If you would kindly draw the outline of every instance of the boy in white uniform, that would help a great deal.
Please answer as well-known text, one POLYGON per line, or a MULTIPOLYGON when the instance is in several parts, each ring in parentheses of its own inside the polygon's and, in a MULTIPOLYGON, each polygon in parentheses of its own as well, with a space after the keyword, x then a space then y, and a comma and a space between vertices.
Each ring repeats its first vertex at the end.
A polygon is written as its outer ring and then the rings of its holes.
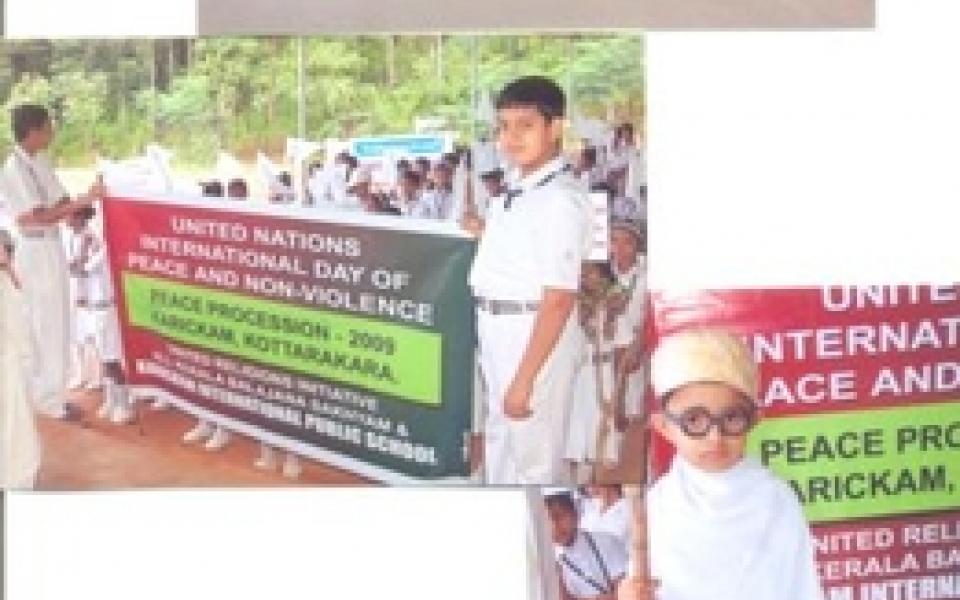
POLYGON ((96 350, 90 347, 94 333, 94 324, 90 322, 88 307, 90 292, 90 278, 84 267, 96 251, 97 242, 89 228, 89 223, 95 211, 91 205, 75 212, 66 219, 68 231, 68 268, 72 283, 73 309, 71 316, 74 369, 77 374, 77 383, 70 389, 98 389, 102 386, 100 369, 96 366, 96 350))
POLYGON ((33 350, 20 283, 13 266, 14 245, 12 236, 4 229, 0 229, 0 375, 0 462, 0 489, 33 489, 40 463, 41 449, 35 422, 34 411, 28 396, 28 373, 32 372, 32 365, 38 358, 33 350))
POLYGON ((638 219, 615 215, 611 223, 610 241, 611 265, 618 282, 628 297, 627 308, 617 321, 619 339, 629 340, 628 344, 621 347, 623 361, 621 377, 625 377, 623 399, 623 409, 627 418, 635 418, 644 415, 644 400, 646 388, 646 374, 644 365, 645 343, 645 322, 647 285, 646 278, 646 235, 644 223, 638 219))
POLYGON ((46 109, 37 105, 20 105, 12 110, 12 120, 15 145, 3 168, 0 214, 5 214, 15 222, 22 240, 16 256, 17 272, 28 275, 21 284, 33 342, 43 353, 42 369, 38 361, 30 378, 29 392, 31 400, 41 413, 60 419, 79 419, 79 409, 65 401, 70 350, 68 275, 64 249, 61 239, 61 222, 77 209, 91 204, 103 194, 102 182, 95 183, 85 197, 71 201, 45 154, 54 137, 52 122, 46 109))
POLYGON ((621 589, 621 599, 701 600, 823 600, 815 566, 812 537, 795 492, 744 452, 747 434, 757 420, 759 384, 758 369, 747 346, 737 337, 726 331, 703 329, 682 332, 668 337, 659 345, 652 359, 653 386, 661 409, 653 415, 653 427, 676 447, 677 454, 669 471, 654 483, 646 499, 651 581, 628 577, 621 589))
POLYGON ((551 527, 561 584, 561 597, 567 599, 614 600, 617 587, 627 571, 628 552, 625 544, 615 536, 602 532, 587 532, 580 527, 576 505, 571 494, 552 492, 544 498, 551 527))
POLYGON ((578 353, 575 308, 581 264, 590 246, 590 204, 560 155, 565 95, 554 82, 542 77, 524 77, 506 86, 498 98, 498 140, 503 154, 514 169, 511 188, 502 204, 492 205, 484 225, 475 215, 463 219, 464 228, 481 236, 469 281, 476 299, 480 362, 489 395, 485 430, 485 469, 488 484, 561 484, 569 479, 563 456, 572 392, 575 359, 578 353))

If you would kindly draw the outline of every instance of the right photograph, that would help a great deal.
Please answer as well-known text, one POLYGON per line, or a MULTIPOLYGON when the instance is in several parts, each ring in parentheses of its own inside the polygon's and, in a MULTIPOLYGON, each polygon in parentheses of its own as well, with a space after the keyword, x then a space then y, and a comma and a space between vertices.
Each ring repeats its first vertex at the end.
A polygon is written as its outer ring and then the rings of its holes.
POLYGON ((651 294, 650 394, 647 403, 649 478, 640 486, 596 485, 542 489, 544 516, 552 541, 559 598, 679 599, 844 599, 955 598, 960 592, 960 471, 956 458, 960 449, 960 365, 957 361, 960 318, 960 285, 946 284, 735 290, 651 294))

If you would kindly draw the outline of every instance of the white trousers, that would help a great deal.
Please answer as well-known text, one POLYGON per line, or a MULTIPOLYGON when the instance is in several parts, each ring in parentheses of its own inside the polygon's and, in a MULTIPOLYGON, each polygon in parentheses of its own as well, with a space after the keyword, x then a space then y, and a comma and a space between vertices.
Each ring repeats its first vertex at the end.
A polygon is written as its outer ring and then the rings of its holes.
POLYGON ((64 251, 58 237, 50 235, 41 239, 25 239, 17 250, 17 266, 22 282, 22 289, 28 315, 31 341, 35 355, 38 359, 29 375, 28 388, 31 400, 38 412, 55 417, 63 416, 65 408, 65 395, 70 357, 70 333, 68 276, 64 251))
POLYGON ((29 489, 33 487, 35 478, 40 465, 41 450, 39 437, 35 425, 33 407, 29 403, 27 374, 35 360, 30 354, 29 333, 19 292, 0 273, 0 489, 29 489))
POLYGON ((486 482, 495 485, 561 485, 568 482, 569 474, 564 461, 564 452, 572 395, 575 362, 579 349, 575 314, 571 316, 553 351, 543 365, 534 383, 530 404, 532 415, 523 421, 506 418, 503 409, 503 400, 516 372, 528 343, 536 314, 532 313, 513 315, 493 315, 481 310, 478 314, 478 334, 480 342, 480 361, 487 387, 487 409, 484 456, 486 482))

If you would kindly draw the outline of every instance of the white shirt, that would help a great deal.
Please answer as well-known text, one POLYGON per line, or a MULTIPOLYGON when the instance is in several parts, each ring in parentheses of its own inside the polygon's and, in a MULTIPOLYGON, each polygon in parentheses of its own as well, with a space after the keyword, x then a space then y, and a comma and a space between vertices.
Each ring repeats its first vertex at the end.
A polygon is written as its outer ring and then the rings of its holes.
POLYGON ((776 478, 751 457, 722 473, 704 473, 677 456, 670 470, 653 485, 647 497, 649 545, 651 576, 660 581, 657 600, 822 600, 823 596, 816 573, 811 535, 796 495, 788 485, 776 478))
MULTIPOLYGON (((20 215, 38 207, 51 207, 68 194, 64 187, 57 177, 49 160, 43 152, 31 157, 17 144, 8 156, 3 170, 2 193, 0 193, 0 212, 15 220, 20 215)), ((54 232, 59 231, 58 226, 44 228, 54 232)), ((54 235, 50 239, 57 239, 54 235)))
POLYGON ((521 194, 515 197, 508 210, 505 202, 490 202, 484 234, 480 241, 470 276, 470 284, 477 296, 501 300, 540 301, 544 287, 574 291, 579 289, 580 267, 591 246, 591 207, 587 195, 569 172, 561 172, 565 163, 558 158, 511 186, 511 190, 522 190, 521 194), (558 173, 549 182, 539 184, 552 173, 558 173))
POLYGON ((616 537, 627 547, 630 542, 631 518, 632 516, 628 500, 622 497, 605 510, 602 510, 600 500, 593 498, 587 498, 583 504, 583 510, 580 521, 580 525, 582 529, 589 532, 610 534, 616 537))
POLYGON ((77 293, 78 299, 83 298, 90 308, 105 308, 113 304, 114 299, 107 257, 106 245, 89 229, 72 236, 71 243, 72 254, 71 261, 77 259, 85 237, 90 239, 90 246, 87 254, 79 264, 83 274, 77 277, 77 293))
POLYGON ((626 546, 614 536, 604 533, 589 533, 581 530, 577 532, 572 545, 568 547, 555 545, 555 552, 564 587, 575 598, 592 598, 615 591, 618 580, 623 577, 627 570, 628 559, 626 546))
POLYGON ((428 192, 426 193, 418 193, 415 199, 411 202, 404 199, 400 200, 397 207, 400 211, 401 215, 414 218, 437 219, 441 219, 441 208, 436 202, 436 196, 428 192))

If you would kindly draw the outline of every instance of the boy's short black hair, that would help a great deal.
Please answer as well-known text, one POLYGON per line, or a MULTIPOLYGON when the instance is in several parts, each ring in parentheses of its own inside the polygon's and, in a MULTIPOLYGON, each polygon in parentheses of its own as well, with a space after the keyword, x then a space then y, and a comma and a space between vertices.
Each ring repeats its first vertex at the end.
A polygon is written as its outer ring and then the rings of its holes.
POLYGON ((579 515, 573 497, 571 493, 555 493, 545 496, 544 500, 546 507, 555 507, 567 510, 574 515, 579 515))
POLYGON ((16 106, 12 110, 11 116, 12 126, 15 140, 18 144, 24 141, 31 131, 44 127, 50 120, 50 116, 48 110, 43 106, 36 104, 24 104, 16 106))
POLYGON ((503 179, 504 175, 503 170, 499 168, 495 168, 495 169, 481 173, 480 178, 482 181, 495 180, 499 181, 503 179))
POLYGON ((419 187, 422 182, 422 178, 420 172, 412 169, 408 169, 401 172, 400 178, 409 182, 419 187))
POLYGON ((533 107, 547 120, 562 118, 565 114, 566 99, 563 90, 550 78, 539 76, 529 76, 520 78, 505 86, 500 92, 496 100, 495 107, 498 110, 517 107, 533 107))
POLYGON ((209 180, 211 181, 201 182, 202 195, 205 197, 223 197, 224 193, 222 182, 215 180, 209 180))
POLYGON ((248 196, 248 186, 246 181, 242 178, 233 178, 228 182, 227 187, 228 191, 228 195, 233 195, 233 192, 241 192, 243 196, 248 196))
POLYGON ((597 148, 592 146, 587 146, 582 149, 582 154, 583 158, 587 160, 591 165, 595 166, 597 163, 597 148))

